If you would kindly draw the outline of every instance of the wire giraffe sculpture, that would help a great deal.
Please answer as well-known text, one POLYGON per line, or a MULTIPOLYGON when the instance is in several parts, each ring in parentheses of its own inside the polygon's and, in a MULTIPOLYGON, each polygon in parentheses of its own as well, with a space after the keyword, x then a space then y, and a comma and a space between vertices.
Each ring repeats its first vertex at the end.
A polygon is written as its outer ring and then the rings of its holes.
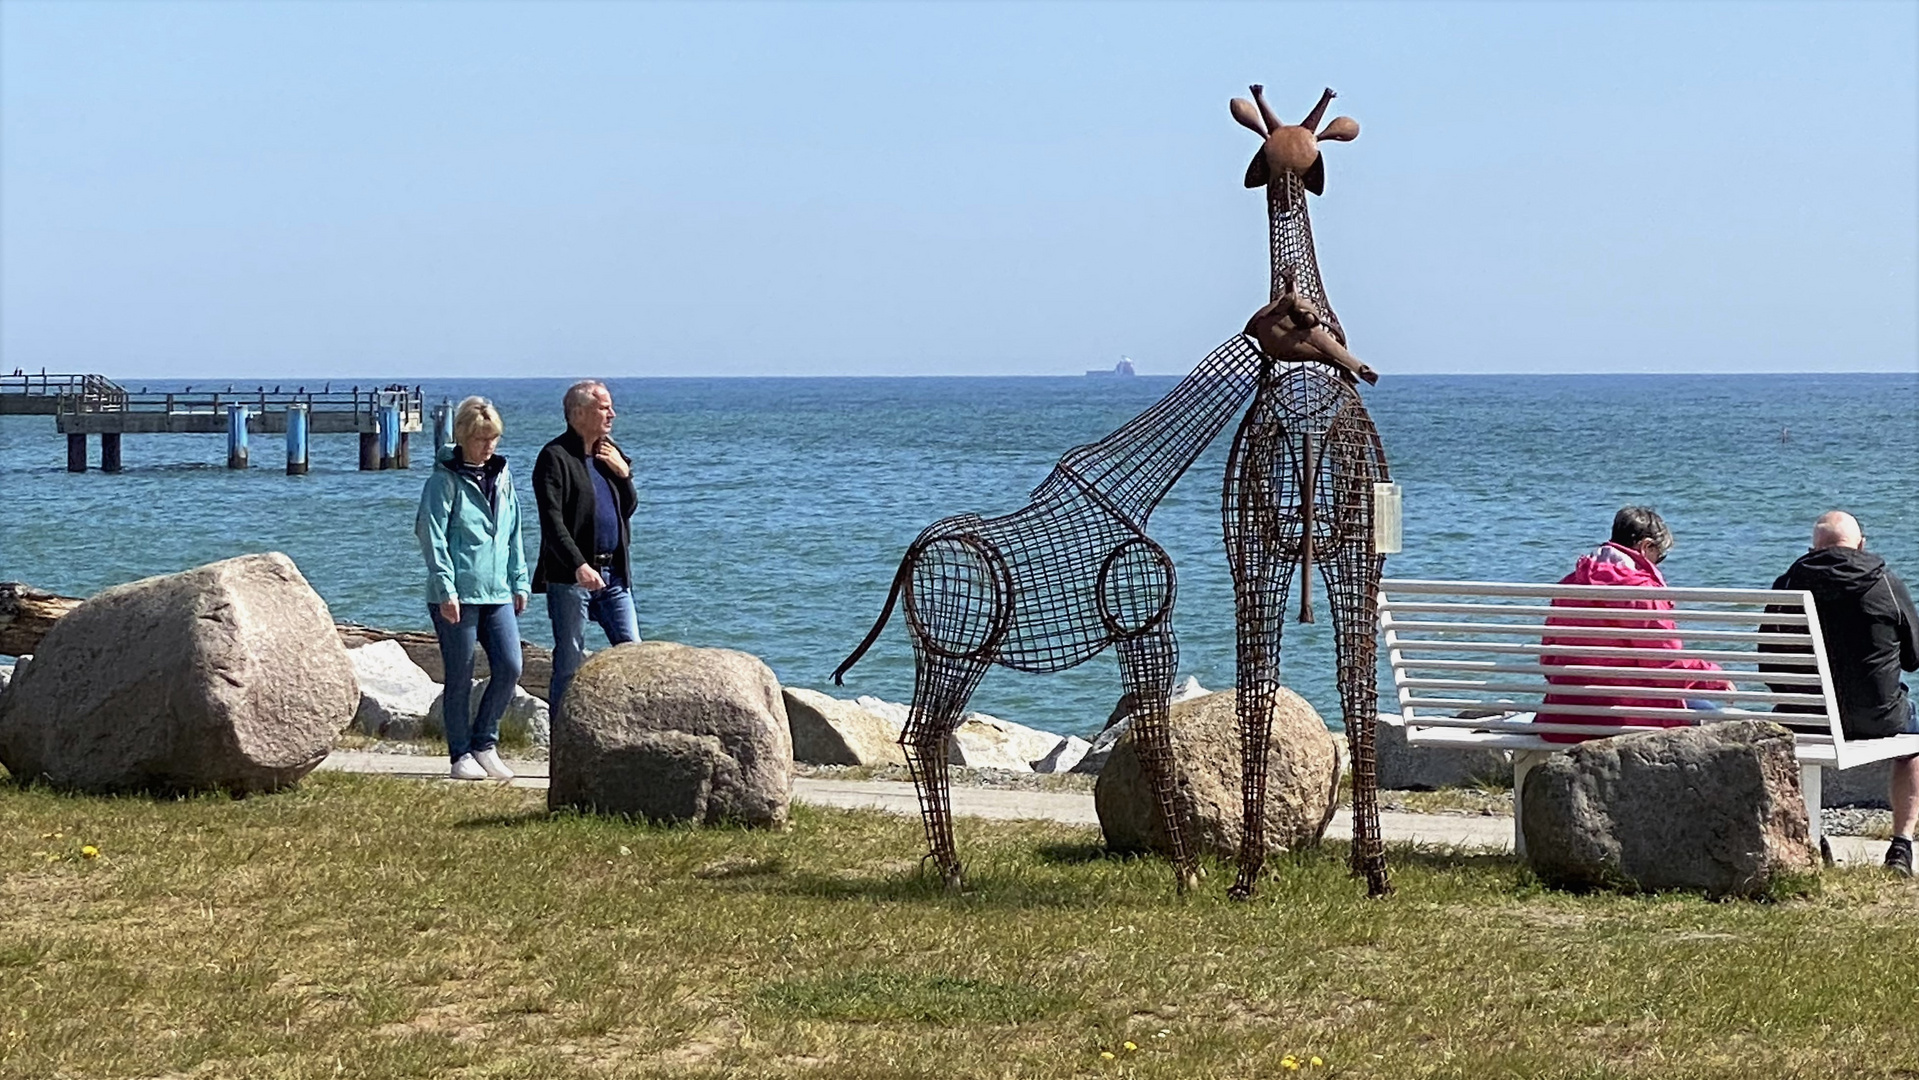
MULTIPOLYGON (((1156 404, 1105 439, 1067 452, 1020 510, 994 518, 965 514, 935 521, 909 545, 874 627, 833 674, 835 684, 870 649, 902 600, 917 664, 913 699, 901 740, 918 793, 929 851, 948 889, 960 889, 964 876, 953 843, 946 744, 986 671, 995 664, 1029 672, 1065 671, 1116 645, 1138 756, 1164 825, 1178 888, 1185 893, 1199 876, 1178 802, 1168 727, 1168 701, 1179 655, 1171 620, 1176 590, 1174 565, 1145 529, 1160 500, 1251 399, 1230 458, 1224 501, 1226 542, 1235 582, 1246 831, 1233 896, 1248 899, 1262 862, 1266 751, 1277 672, 1280 618, 1293 565, 1311 566, 1315 549, 1336 553, 1326 572, 1340 630, 1340 677, 1350 740, 1356 729, 1354 684, 1363 677, 1369 708, 1373 689, 1372 619, 1354 619, 1374 603, 1379 565, 1371 550, 1371 477, 1385 480, 1385 456, 1351 383, 1377 376, 1344 349, 1344 336, 1319 284, 1303 190, 1320 191, 1322 176, 1312 131, 1332 94, 1329 90, 1302 130, 1277 124, 1255 86, 1259 108, 1235 99, 1234 117, 1268 138, 1247 174, 1247 186, 1268 186, 1274 282, 1270 302, 1156 404), (1360 524, 1371 577, 1347 570, 1360 524), (1335 460, 1331 471, 1319 471, 1315 444, 1335 460), (1364 655, 1346 639, 1364 632, 1364 655), (1348 595, 1364 587, 1364 609, 1348 595), (1299 500, 1302 488, 1322 497, 1299 500)), ((1386 889, 1377 831, 1370 716, 1354 752, 1356 807, 1355 859, 1376 894, 1386 889)), ((1342 116, 1316 137, 1349 141, 1358 124, 1342 116)))
POLYGON ((1359 125, 1346 116, 1317 129, 1334 92, 1328 88, 1301 125, 1281 124, 1255 84, 1252 101, 1233 99, 1232 116, 1264 139, 1245 174, 1246 187, 1265 187, 1268 205, 1272 302, 1247 326, 1263 356, 1256 392, 1232 444, 1222 497, 1223 528, 1235 593, 1237 641, 1236 710, 1242 745, 1245 822, 1232 897, 1250 899, 1265 857, 1263 812, 1272 705, 1279 683, 1282 630, 1293 573, 1300 569, 1300 621, 1311 621, 1311 576, 1316 561, 1326 584, 1334 624, 1337 677, 1353 775, 1354 831, 1349 864, 1375 897, 1391 892, 1379 829, 1375 756, 1377 595, 1384 562, 1375 534, 1375 485, 1391 481, 1383 444, 1355 386, 1360 379, 1374 384, 1377 375, 1346 352, 1344 332, 1325 295, 1314 247, 1305 194, 1323 192, 1324 170, 1318 142, 1356 139, 1359 125))
POLYGON ((1167 829, 1178 888, 1183 892, 1198 882, 1198 870, 1177 811, 1166 712, 1179 655, 1171 620, 1176 585, 1173 561, 1145 532, 1150 514, 1175 483, 1238 414, 1256 389, 1260 354, 1247 335, 1235 335, 1212 352, 1161 400, 1106 438, 1068 451, 1021 509, 992 519, 968 513, 932 523, 909 545, 877 622, 834 674, 836 685, 876 640, 902 598, 917 667, 914 693, 901 742, 919 795, 929 852, 949 890, 962 887, 962 870, 953 845, 946 744, 985 672, 994 664, 1029 672, 1056 672, 1079 665, 1115 645, 1141 764, 1167 829))

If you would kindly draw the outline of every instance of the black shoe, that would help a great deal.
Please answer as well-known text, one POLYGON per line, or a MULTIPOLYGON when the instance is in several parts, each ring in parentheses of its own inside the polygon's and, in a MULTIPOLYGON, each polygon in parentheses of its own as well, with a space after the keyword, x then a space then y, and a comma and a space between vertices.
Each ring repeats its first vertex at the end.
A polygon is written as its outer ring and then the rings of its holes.
POLYGON ((1913 841, 1907 838, 1895 837, 1891 842, 1884 860, 1885 868, 1903 877, 1914 877, 1914 862, 1913 841))

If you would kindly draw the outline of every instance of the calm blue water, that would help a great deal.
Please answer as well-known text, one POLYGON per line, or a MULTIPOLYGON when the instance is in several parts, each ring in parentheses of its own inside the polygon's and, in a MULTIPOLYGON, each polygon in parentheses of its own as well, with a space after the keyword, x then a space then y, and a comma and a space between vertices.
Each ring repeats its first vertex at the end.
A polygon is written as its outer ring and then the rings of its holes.
MULTIPOLYGON (((1173 378, 773 379, 616 380, 617 438, 636 458, 643 502, 635 524, 638 607, 645 636, 746 650, 764 658, 787 684, 831 690, 829 673, 871 626, 905 545, 932 519, 965 509, 991 514, 1015 509, 1066 448, 1102 437, 1172 387, 1173 378)), ((1388 560, 1388 575, 1550 581, 1606 534, 1614 510, 1626 501, 1654 504, 1673 526, 1679 545, 1664 567, 1676 585, 1763 586, 1804 549, 1811 519, 1835 505, 1859 515, 1873 547, 1910 581, 1919 580, 1919 375, 1390 377, 1366 394, 1405 494, 1405 553, 1388 560)), ((290 554, 341 620, 426 630, 421 566, 410 528, 427 455, 410 472, 358 473, 354 436, 315 436, 310 476, 286 478, 278 437, 255 437, 252 471, 226 471, 223 436, 128 436, 123 475, 66 474, 64 445, 49 417, 0 417, 0 575, 71 595, 244 552, 277 549, 290 554)), ((1232 593, 1220 539, 1218 495, 1229 431, 1172 493, 1151 524, 1178 564, 1181 670, 1213 689, 1233 685, 1232 593)), ((1068 673, 1043 677, 994 670, 972 707, 1055 731, 1096 731, 1119 693, 1110 653, 1068 673)), ((479 393, 495 399, 506 421, 504 444, 529 507, 532 456, 560 427, 561 380, 426 381, 430 400, 479 393)), ((1318 624, 1287 626, 1285 678, 1332 719, 1337 713, 1324 599, 1318 624)), ((907 700, 913 683, 911 655, 899 617, 838 692, 907 700)), ((538 597, 522 624, 528 639, 551 641, 538 597)))

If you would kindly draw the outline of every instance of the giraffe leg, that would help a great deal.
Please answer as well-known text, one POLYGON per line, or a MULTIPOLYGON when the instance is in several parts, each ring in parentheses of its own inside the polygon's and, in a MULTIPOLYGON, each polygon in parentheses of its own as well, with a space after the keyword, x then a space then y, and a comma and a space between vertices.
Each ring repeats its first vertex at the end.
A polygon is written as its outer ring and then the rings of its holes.
POLYGON ((941 657, 916 647, 917 675, 909 719, 900 739, 920 801, 928 851, 948 892, 958 892, 964 882, 953 839, 947 749, 947 742, 989 664, 982 659, 941 657))
POLYGON ((1293 470, 1286 433, 1256 402, 1236 437, 1228 469, 1223 504, 1226 543, 1234 581, 1237 641, 1236 716, 1241 742, 1243 824, 1236 879, 1228 894, 1239 901, 1252 898, 1265 858, 1264 816, 1266 775, 1272 706, 1279 686, 1281 636, 1299 531, 1297 518, 1284 520, 1282 507, 1296 506, 1300 482, 1293 470))
POLYGON ((1377 599, 1384 559, 1372 551, 1369 522, 1364 536, 1340 544, 1334 559, 1322 565, 1333 616, 1336 642, 1338 679, 1353 779, 1353 839, 1349 861, 1353 875, 1365 877, 1369 896, 1379 897, 1391 894, 1379 821, 1375 744, 1377 725, 1377 599))
POLYGON ((1123 688, 1134 702, 1131 732, 1147 784, 1153 792, 1167 838, 1178 891, 1183 894, 1197 885, 1199 876, 1179 798, 1169 730, 1168 704, 1178 660, 1177 643, 1169 622, 1165 621, 1136 637, 1120 639, 1118 646, 1123 688))

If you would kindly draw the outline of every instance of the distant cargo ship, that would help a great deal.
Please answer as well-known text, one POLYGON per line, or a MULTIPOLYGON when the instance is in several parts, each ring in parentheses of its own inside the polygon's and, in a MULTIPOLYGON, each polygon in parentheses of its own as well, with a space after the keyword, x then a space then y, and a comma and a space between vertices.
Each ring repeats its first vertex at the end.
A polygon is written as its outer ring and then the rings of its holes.
POLYGON ((1129 357, 1122 356, 1112 369, 1100 369, 1090 370, 1085 373, 1089 377, 1134 377, 1136 373, 1133 362, 1129 357))

